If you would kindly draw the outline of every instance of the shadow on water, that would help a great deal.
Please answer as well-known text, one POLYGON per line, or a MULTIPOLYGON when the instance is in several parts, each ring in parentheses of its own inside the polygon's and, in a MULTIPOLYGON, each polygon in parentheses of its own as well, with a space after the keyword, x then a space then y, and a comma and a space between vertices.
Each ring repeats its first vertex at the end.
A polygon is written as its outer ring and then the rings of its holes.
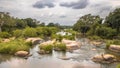
POLYGON ((73 53, 68 52, 64 53, 66 52, 59 52, 53 51, 53 54, 41 55, 36 52, 39 51, 38 45, 34 46, 31 50, 30 48, 30 53, 33 55, 27 59, 25 59, 13 56, 7 55, 0 55, 0 68, 115 68, 118 63, 108 64, 101 64, 92 62, 91 59, 94 55, 103 53, 107 53, 107 52, 104 48, 105 44, 102 44, 102 47, 97 47, 91 44, 90 44, 88 39, 81 39, 76 41, 80 41, 82 45, 80 49, 73 51, 73 53), (65 57, 70 59, 68 60, 64 60, 60 59, 60 57, 65 57), (97 50, 92 50, 95 49, 97 50))

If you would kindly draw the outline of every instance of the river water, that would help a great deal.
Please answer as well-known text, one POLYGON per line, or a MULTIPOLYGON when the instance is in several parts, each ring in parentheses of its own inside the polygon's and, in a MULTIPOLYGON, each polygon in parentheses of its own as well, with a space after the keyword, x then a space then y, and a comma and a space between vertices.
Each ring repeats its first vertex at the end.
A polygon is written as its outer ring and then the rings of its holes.
POLYGON ((79 40, 82 44, 81 48, 72 52, 73 53, 67 52, 66 53, 53 51, 53 53, 51 54, 45 55, 41 55, 36 52, 39 51, 38 45, 34 46, 31 50, 30 48, 30 53, 33 54, 30 58, 29 56, 28 59, 24 59, 22 58, 9 55, 0 55, 0 68, 116 68, 116 65, 119 63, 105 64, 101 64, 93 62, 91 60, 92 57, 98 54, 102 54, 108 52, 104 49, 105 44, 102 44, 101 47, 97 47, 91 44, 90 45, 87 39, 83 39, 79 40), (64 60, 60 59, 60 57, 65 57, 70 59, 68 60, 64 60))

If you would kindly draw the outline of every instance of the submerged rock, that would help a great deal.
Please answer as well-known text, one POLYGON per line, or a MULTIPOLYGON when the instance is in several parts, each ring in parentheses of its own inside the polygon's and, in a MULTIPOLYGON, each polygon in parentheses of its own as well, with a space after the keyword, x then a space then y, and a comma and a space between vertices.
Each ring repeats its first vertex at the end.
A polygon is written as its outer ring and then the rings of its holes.
POLYGON ((24 57, 28 56, 29 53, 26 51, 17 51, 15 54, 15 55, 20 57, 24 57))
POLYGON ((91 41, 90 43, 96 46, 98 46, 102 44, 102 42, 98 41, 91 41))
POLYGON ((110 45, 109 50, 111 50, 111 51, 120 53, 120 45, 110 45))
POLYGON ((59 57, 59 59, 65 60, 69 60, 71 58, 67 57, 63 56, 64 57, 59 57))
POLYGON ((108 54, 100 54, 102 55, 97 55, 92 58, 92 59, 94 62, 103 63, 109 63, 116 62, 116 57, 114 55, 108 54))

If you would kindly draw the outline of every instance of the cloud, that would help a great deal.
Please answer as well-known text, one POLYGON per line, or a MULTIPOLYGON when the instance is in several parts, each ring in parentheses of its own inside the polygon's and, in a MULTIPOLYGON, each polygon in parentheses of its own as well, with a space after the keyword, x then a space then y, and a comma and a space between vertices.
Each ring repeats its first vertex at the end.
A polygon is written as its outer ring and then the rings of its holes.
POLYGON ((53 8, 55 6, 53 2, 51 1, 41 0, 43 1, 37 1, 33 6, 33 7, 38 8, 46 8, 44 7, 53 8))
POLYGON ((82 9, 86 7, 88 7, 86 6, 90 3, 89 2, 88 0, 81 0, 77 2, 72 2, 70 3, 64 2, 59 5, 61 6, 70 8, 77 9, 82 9))

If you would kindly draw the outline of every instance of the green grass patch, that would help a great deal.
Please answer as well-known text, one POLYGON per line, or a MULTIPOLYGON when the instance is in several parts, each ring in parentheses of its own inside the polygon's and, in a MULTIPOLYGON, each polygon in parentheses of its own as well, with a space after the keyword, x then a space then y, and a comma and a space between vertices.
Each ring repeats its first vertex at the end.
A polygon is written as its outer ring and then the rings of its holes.
POLYGON ((120 64, 119 63, 116 67, 116 68, 120 68, 120 64))
POLYGON ((41 45, 39 46, 40 50, 44 50, 45 53, 52 53, 53 46, 50 44, 46 44, 48 45, 41 45))
POLYGON ((54 48, 54 50, 59 51, 66 51, 66 49, 67 49, 65 44, 60 42, 56 42, 58 43, 55 43, 54 48))
POLYGON ((108 49, 111 44, 120 45, 120 40, 106 40, 106 46, 108 49))
POLYGON ((13 54, 18 51, 22 50, 27 51, 29 51, 30 45, 31 45, 30 42, 27 42, 27 43, 22 39, 15 39, 17 40, 13 40, 9 42, 5 43, 0 43, 0 53, 7 54, 13 54))

